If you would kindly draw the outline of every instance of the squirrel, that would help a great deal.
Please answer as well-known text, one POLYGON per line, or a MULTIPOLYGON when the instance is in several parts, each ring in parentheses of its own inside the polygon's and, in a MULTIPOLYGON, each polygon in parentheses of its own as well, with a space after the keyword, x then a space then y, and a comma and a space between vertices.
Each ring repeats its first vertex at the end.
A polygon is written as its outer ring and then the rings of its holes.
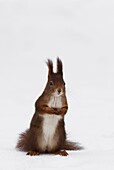
POLYGON ((67 156, 69 154, 65 151, 68 150, 78 150, 83 149, 77 143, 73 142, 67 140, 66 135, 64 118, 66 113, 68 109, 68 105, 67 101, 66 94, 65 82, 63 78, 63 66, 62 62, 59 57, 58 59, 57 57, 57 70, 55 73, 53 70, 53 64, 52 60, 48 59, 47 61, 48 71, 48 80, 45 88, 41 96, 36 100, 35 105, 35 112, 32 118, 29 129, 24 132, 24 133, 20 134, 16 147, 18 150, 22 151, 27 152, 27 155, 33 156, 47 153, 56 154, 63 156, 67 156))

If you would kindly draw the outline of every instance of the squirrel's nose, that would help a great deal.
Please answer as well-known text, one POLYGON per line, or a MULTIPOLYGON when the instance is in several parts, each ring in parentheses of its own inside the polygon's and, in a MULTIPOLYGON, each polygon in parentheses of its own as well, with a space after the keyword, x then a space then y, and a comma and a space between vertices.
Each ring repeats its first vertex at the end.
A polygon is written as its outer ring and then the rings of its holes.
POLYGON ((59 87, 58 91, 59 95, 61 93, 61 89, 59 87))

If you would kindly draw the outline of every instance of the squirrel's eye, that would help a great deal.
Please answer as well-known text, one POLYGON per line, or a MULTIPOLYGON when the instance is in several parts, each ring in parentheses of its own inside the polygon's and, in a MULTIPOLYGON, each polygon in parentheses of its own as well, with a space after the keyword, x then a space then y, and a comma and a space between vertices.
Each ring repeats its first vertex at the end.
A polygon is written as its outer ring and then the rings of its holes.
POLYGON ((50 87, 54 86, 53 85, 53 82, 51 80, 49 83, 50 87))

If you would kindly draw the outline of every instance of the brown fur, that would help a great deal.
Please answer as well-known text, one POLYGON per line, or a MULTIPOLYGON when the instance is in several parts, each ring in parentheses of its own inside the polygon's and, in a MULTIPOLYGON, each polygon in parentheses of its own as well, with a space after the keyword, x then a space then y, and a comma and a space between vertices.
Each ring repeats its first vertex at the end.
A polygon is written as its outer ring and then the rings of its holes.
POLYGON ((27 152, 28 155, 38 155, 41 153, 47 153, 45 152, 52 153, 58 153, 63 156, 67 156, 68 155, 66 151, 64 150, 78 150, 82 149, 78 144, 66 140, 66 135, 65 128, 64 117, 68 109, 67 99, 66 97, 65 84, 63 79, 62 62, 58 57, 57 60, 57 71, 55 74, 53 71, 53 64, 51 60, 48 60, 47 64, 48 66, 49 71, 48 76, 48 81, 45 89, 41 96, 39 97, 35 103, 35 112, 32 119, 30 124, 30 128, 20 135, 16 148, 17 147, 19 150, 27 152), (41 142, 43 142, 43 137, 42 139, 43 131, 43 119, 45 118, 42 116, 46 114, 53 115, 60 115, 62 116, 62 120, 61 118, 58 123, 53 137, 54 143, 53 147, 50 150, 47 145, 47 147, 41 147, 43 146, 41 142), (58 108, 59 107, 49 107, 48 101, 49 102, 55 91, 56 88, 57 92, 62 91, 63 94, 61 96, 62 107, 58 108), (65 151, 60 151, 63 150, 65 151))

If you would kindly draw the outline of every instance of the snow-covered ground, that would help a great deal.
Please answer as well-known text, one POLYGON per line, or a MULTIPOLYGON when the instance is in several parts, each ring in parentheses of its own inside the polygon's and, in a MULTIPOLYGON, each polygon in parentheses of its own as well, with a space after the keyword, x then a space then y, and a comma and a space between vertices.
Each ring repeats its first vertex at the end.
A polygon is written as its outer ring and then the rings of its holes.
POLYGON ((48 170, 48 169, 61 170, 65 169, 72 170, 114 170, 114 1, 112 0, 30 0, 0 0, 0 170, 35 170, 39 169, 48 170), (49 57, 55 62, 56 56, 58 56, 63 60, 64 66, 64 76, 67 87, 67 93, 69 106, 69 110, 66 116, 66 127, 69 138, 82 144, 85 149, 81 151, 73 152, 69 152, 69 156, 64 158, 64 157, 49 155, 44 155, 36 157, 30 157, 21 152, 15 150, 18 134, 28 128, 32 116, 34 112, 34 102, 44 89, 47 77, 47 68, 45 62, 49 57))

